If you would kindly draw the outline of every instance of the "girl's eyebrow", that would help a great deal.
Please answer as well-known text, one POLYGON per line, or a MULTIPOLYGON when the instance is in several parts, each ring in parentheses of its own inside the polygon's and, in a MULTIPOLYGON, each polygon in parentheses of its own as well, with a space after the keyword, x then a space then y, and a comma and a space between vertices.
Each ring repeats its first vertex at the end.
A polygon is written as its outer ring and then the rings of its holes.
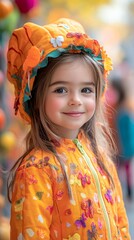
MULTIPOLYGON (((66 81, 65 81, 57 81, 55 82, 50 84, 49 87, 56 85, 63 85, 61 84, 66 85, 70 83, 66 81)), ((86 81, 88 82, 82 82, 81 85, 95 86, 95 83, 93 82, 86 81)))

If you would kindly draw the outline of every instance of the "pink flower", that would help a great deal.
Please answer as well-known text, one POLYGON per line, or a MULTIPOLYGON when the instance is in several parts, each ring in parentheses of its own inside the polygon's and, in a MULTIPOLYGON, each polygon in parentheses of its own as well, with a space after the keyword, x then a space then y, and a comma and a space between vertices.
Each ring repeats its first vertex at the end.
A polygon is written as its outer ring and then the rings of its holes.
POLYGON ((113 204, 114 203, 113 200, 112 195, 112 191, 109 189, 108 189, 105 195, 106 200, 110 203, 113 204))
POLYGON ((90 184, 91 183, 90 178, 87 174, 81 175, 83 174, 79 172, 78 177, 79 180, 80 178, 82 186, 84 187, 87 185, 85 184, 90 184))

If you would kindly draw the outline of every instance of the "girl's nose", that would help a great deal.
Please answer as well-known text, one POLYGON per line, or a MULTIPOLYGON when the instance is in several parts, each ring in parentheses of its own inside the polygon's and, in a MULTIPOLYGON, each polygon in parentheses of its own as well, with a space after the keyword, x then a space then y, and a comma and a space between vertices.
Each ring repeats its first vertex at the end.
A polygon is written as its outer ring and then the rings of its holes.
POLYGON ((82 104, 81 99, 79 95, 80 94, 77 94, 73 93, 73 95, 72 93, 69 99, 68 103, 70 106, 73 105, 81 105, 82 104))

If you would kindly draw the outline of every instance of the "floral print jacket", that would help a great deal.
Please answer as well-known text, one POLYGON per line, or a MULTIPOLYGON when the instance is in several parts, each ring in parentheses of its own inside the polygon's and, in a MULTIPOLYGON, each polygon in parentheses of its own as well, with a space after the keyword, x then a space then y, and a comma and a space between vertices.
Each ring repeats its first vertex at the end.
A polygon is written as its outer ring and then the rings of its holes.
POLYGON ((34 150, 26 157, 16 173, 16 177, 12 195, 11 220, 11 236, 10 240, 86 240, 126 240, 130 239, 128 227, 128 222, 122 197, 122 193, 120 184, 114 164, 108 159, 104 157, 104 161, 116 185, 112 187, 104 171, 99 167, 90 147, 90 143, 81 132, 76 140, 63 139, 59 142, 55 142, 57 152, 60 158, 65 165, 66 170, 73 195, 73 199, 69 199, 67 187, 60 164, 56 157, 51 153, 44 152, 40 150, 34 150))

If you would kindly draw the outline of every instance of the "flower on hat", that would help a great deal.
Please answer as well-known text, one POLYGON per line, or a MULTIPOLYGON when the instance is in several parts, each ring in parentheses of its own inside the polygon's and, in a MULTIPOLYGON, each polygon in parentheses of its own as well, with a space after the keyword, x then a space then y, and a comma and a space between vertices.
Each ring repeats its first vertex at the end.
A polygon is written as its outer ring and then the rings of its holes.
POLYGON ((74 32, 68 32, 66 36, 68 38, 74 38, 73 42, 75 46, 80 46, 82 44, 84 47, 84 43, 86 39, 86 37, 87 35, 82 33, 74 32))
POLYGON ((63 46, 62 45, 62 42, 64 42, 64 37, 63 36, 59 36, 55 38, 51 38, 51 40, 50 41, 54 48, 59 47, 63 46))
POLYGON ((102 58, 104 61, 103 65, 104 63, 104 73, 107 77, 107 75, 109 72, 109 71, 113 69, 112 64, 112 62, 111 57, 110 59, 106 53, 106 51, 102 48, 104 47, 101 47, 101 54, 102 58))
POLYGON ((112 62, 111 57, 110 59, 106 53, 106 52, 102 47, 101 49, 101 54, 102 58, 104 61, 104 69, 107 71, 109 71, 113 69, 112 64, 112 62))
POLYGON ((68 32, 66 36, 68 38, 73 38, 74 37, 78 39, 82 38, 88 35, 82 33, 76 32, 68 32))
POLYGON ((100 46, 97 40, 92 39, 88 38, 86 40, 85 46, 83 47, 91 49, 94 55, 97 56, 100 54, 100 46))
POLYGON ((25 60, 23 65, 23 69, 24 71, 28 71, 35 67, 40 61, 40 56, 41 58, 40 51, 36 46, 32 46, 28 52, 28 54, 25 60))
POLYGON ((100 52, 100 46, 97 40, 92 39, 88 37, 88 35, 84 33, 85 34, 81 33, 76 33, 70 32, 68 33, 67 33, 66 37, 69 38, 74 38, 74 42, 73 40, 75 46, 79 46, 81 45, 85 48, 91 49, 91 50, 95 56, 98 56, 100 52))

